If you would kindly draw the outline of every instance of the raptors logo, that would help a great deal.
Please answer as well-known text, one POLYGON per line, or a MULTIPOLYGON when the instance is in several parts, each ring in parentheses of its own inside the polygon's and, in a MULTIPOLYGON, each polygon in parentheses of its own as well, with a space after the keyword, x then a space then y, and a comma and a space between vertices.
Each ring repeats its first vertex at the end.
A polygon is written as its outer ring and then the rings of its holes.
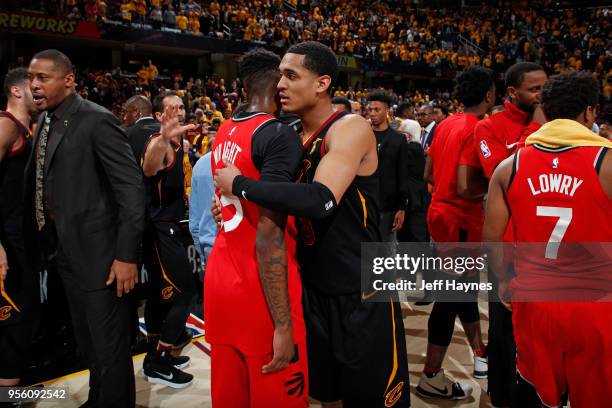
POLYGON ((391 407, 395 405, 400 398, 402 394, 402 391, 404 383, 403 381, 397 384, 392 390, 387 393, 385 401, 385 407, 391 407))
POLYGON ((10 306, 5 306, 0 308, 0 321, 2 321, 6 320, 11 317, 11 313, 12 307, 10 306))
POLYGON ((162 289, 161 294, 163 300, 167 300, 171 298, 173 294, 173 290, 172 286, 167 286, 162 289))
POLYGON ((287 395, 295 396, 299 398, 303 394, 305 386, 304 375, 302 372, 298 372, 293 374, 291 378, 284 384, 287 390, 287 395))

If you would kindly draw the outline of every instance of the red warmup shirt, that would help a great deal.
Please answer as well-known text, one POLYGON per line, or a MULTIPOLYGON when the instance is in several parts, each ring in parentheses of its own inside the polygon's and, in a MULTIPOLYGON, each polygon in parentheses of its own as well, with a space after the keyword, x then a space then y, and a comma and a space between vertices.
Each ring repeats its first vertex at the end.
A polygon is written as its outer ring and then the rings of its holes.
MULTIPOLYGON (((272 353, 274 326, 261 283, 255 245, 259 213, 257 205, 246 200, 235 197, 221 196, 223 226, 218 235, 208 261, 205 276, 204 293, 204 307, 207 341, 213 344, 223 344, 235 347, 246 355, 260 355, 272 353)), ((211 157, 213 173, 223 165, 223 159, 228 160, 238 167, 244 176, 258 180, 260 175, 252 160, 252 137, 256 130, 275 117, 267 114, 257 114, 246 120, 228 120, 221 126, 215 139, 211 157)), ((288 285, 291 307, 294 341, 299 344, 306 339, 301 303, 301 285, 296 258, 296 230, 291 217, 287 223, 287 230, 285 236, 288 266, 288 285)))
POLYGON ((514 297, 528 298, 533 291, 565 293, 564 298, 572 294, 576 294, 576 290, 612 292, 609 254, 597 249, 597 243, 589 247, 563 246, 556 243, 575 242, 605 243, 612 241, 612 224, 609 219, 612 212, 612 202, 602 188, 597 169, 601 164, 605 147, 568 147, 553 149, 536 145, 521 148, 515 157, 514 176, 506 194, 518 246, 515 263, 516 278, 509 284, 514 297), (525 246, 525 242, 538 242, 544 244, 525 246))
POLYGON ((474 129, 474 146, 479 158, 479 167, 481 167, 486 177, 490 179, 495 169, 499 163, 511 155, 519 148, 524 146, 525 140, 529 135, 539 129, 542 126, 536 122, 531 122, 527 124, 529 114, 521 110, 509 101, 504 101, 505 110, 495 114, 479 122, 474 129))
POLYGON ((436 128, 436 135, 428 153, 433 161, 433 168, 434 188, 429 211, 436 211, 450 216, 456 220, 458 224, 467 223, 473 225, 482 225, 483 215, 482 199, 465 199, 459 196, 457 189, 458 166, 464 164, 477 167, 478 160, 473 148, 473 133, 475 125, 479 120, 476 115, 459 113, 451 116, 441 122, 436 128))

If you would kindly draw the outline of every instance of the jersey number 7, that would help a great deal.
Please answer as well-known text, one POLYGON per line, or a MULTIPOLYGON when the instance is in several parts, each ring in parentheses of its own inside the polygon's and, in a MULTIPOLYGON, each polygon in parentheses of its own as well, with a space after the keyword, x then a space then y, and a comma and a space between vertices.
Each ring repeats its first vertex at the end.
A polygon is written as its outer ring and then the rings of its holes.
POLYGON ((553 230, 546 246, 545 257, 548 259, 557 259, 558 250, 560 245, 572 219, 572 208, 541 206, 536 206, 537 216, 555 217, 559 218, 553 230))

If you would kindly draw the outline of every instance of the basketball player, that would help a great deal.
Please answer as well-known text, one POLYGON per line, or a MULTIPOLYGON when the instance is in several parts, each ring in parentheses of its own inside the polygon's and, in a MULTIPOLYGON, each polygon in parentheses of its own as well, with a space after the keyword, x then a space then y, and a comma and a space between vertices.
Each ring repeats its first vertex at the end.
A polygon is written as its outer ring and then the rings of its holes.
MULTIPOLYGON (((469 67, 457 75, 455 96, 464 106, 464 113, 455 114, 441 122, 436 128, 436 135, 429 150, 425 170, 425 178, 433 184, 434 189, 427 217, 427 222, 432 239, 436 242, 480 242, 482 235, 482 197, 486 188, 486 183, 476 181, 478 160, 473 150, 473 136, 474 128, 479 119, 493 107, 495 100, 495 87, 492 70, 480 67, 469 67)), ((459 316, 474 354, 474 375, 477 379, 486 377, 487 371, 484 345, 481 338, 479 310, 476 302, 436 302, 429 317, 427 356, 417 392, 426 397, 449 399, 465 399, 473 392, 470 385, 451 381, 444 373, 442 364, 453 334, 455 318, 459 316)))
MULTIPOLYGON (((298 272, 295 251, 295 231, 284 213, 269 210, 230 194, 220 196, 224 221, 208 259, 205 281, 204 309, 207 328, 207 339, 211 344, 211 387, 213 406, 218 407, 308 407, 308 372, 305 331, 301 302, 301 282, 298 272)), ((247 104, 220 127, 214 142, 211 159, 213 171, 224 165, 224 161, 232 163, 248 176, 273 183, 294 180, 299 167, 302 153, 299 137, 293 129, 276 119, 280 109, 276 88, 280 76, 278 55, 263 49, 255 49, 242 56, 239 67, 247 96, 247 104)))
MULTIPOLYGON (((504 101, 503 111, 493 115, 479 122, 474 129, 474 139, 475 147, 483 173, 489 179, 500 162, 513 154, 516 150, 524 145, 525 138, 540 127, 543 120, 539 106, 542 87, 548 77, 540 65, 529 62, 519 62, 510 67, 505 73, 505 82, 509 100, 504 101)), ((511 315, 497 299, 497 291, 491 292, 492 300, 489 304, 489 341, 487 347, 487 355, 489 367, 488 378, 488 390, 493 406, 516 406, 513 401, 516 395, 516 350, 512 333, 511 315)), ((509 225, 505 241, 513 242, 511 222, 509 225)), ((495 282, 494 277, 489 277, 495 282)))
POLYGON ((154 113, 163 126, 172 119, 175 123, 174 131, 153 134, 142 149, 143 153, 142 167, 145 176, 147 215, 147 228, 143 241, 145 266, 148 273, 150 290, 145 309, 145 320, 149 350, 143 363, 144 378, 149 382, 162 384, 175 388, 186 388, 193 380, 193 375, 180 371, 189 365, 189 357, 185 356, 172 357, 171 351, 192 340, 188 335, 185 340, 185 326, 196 291, 188 256, 184 243, 185 239, 180 222, 185 213, 185 179, 183 165, 183 152, 182 133, 194 125, 181 126, 184 122, 184 107, 181 99, 174 92, 166 92, 157 96, 154 101, 154 113))
MULTIPOLYGON (((549 122, 526 139, 526 146, 502 162, 494 172, 490 186, 484 228, 484 241, 501 242, 511 213, 516 243, 541 242, 542 253, 534 264, 519 258, 515 264, 516 277, 509 282, 512 315, 516 344, 519 381, 518 406, 561 406, 563 394, 568 391, 572 408, 603 406, 612 401, 612 372, 610 365, 612 351, 611 302, 575 303, 518 302, 514 301, 538 290, 542 293, 565 291, 573 268, 563 264, 564 246, 553 245, 559 242, 612 242, 612 226, 609 219, 612 210, 612 143, 590 131, 594 120, 599 88, 597 81, 587 72, 571 72, 552 77, 542 88, 541 107, 549 122), (552 182, 544 188, 541 183, 558 178, 571 180, 572 189, 555 187, 552 182)), ((611 291, 609 261, 601 268, 593 257, 580 251, 589 265, 587 272, 577 264, 582 273, 573 277, 575 287, 596 279, 598 288, 608 295, 611 291)))
POLYGON ((26 259, 22 224, 23 218, 23 205, 22 194, 24 169, 31 150, 31 135, 29 130, 30 114, 37 112, 29 85, 28 74, 26 68, 14 68, 5 75, 3 88, 8 101, 6 110, 0 113, 0 362, 0 386, 14 386, 18 384, 28 362, 27 351, 33 335, 34 321, 38 307, 38 276, 26 259))
POLYGON ((326 407, 332 406, 357 407, 409 406, 409 390, 405 336, 398 302, 362 302, 360 269, 361 243, 381 241, 378 226, 378 187, 376 139, 367 121, 359 116, 333 110, 330 93, 338 71, 336 56, 326 45, 310 41, 291 46, 280 63, 281 78, 278 85, 283 112, 298 114, 302 125, 303 160, 298 183, 275 183, 259 181, 241 175, 235 165, 216 172, 216 182, 224 194, 233 194, 267 208, 300 216, 298 254, 303 284, 303 301, 309 356, 310 394, 326 407))

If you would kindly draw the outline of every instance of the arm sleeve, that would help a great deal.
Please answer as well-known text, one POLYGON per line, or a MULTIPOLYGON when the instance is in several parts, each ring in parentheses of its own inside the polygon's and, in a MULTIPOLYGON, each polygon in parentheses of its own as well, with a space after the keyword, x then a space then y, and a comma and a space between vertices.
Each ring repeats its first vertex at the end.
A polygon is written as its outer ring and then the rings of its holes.
POLYGON ((240 175, 234 179, 232 191, 234 195, 248 200, 271 210, 292 215, 316 219, 325 217, 331 213, 336 205, 333 193, 321 183, 305 184, 292 183, 301 161, 303 150, 299 137, 295 131, 286 125, 276 122, 263 127, 254 135, 252 147, 252 155, 254 164, 261 172, 260 182, 240 175))
POLYGON ((323 184, 316 182, 309 184, 281 182, 274 182, 256 181, 240 175, 234 179, 232 189, 233 194, 248 200, 271 210, 296 216, 314 219, 321 219, 331 214, 337 205, 333 193, 323 184))
POLYGON ((145 193, 141 170, 137 164, 124 131, 120 128, 116 118, 109 113, 95 113, 101 117, 93 123, 95 127, 92 131, 93 146, 96 155, 101 163, 108 181, 114 194, 115 200, 118 206, 118 232, 115 259, 126 262, 137 262, 139 258, 139 250, 144 228, 145 206, 145 193))

